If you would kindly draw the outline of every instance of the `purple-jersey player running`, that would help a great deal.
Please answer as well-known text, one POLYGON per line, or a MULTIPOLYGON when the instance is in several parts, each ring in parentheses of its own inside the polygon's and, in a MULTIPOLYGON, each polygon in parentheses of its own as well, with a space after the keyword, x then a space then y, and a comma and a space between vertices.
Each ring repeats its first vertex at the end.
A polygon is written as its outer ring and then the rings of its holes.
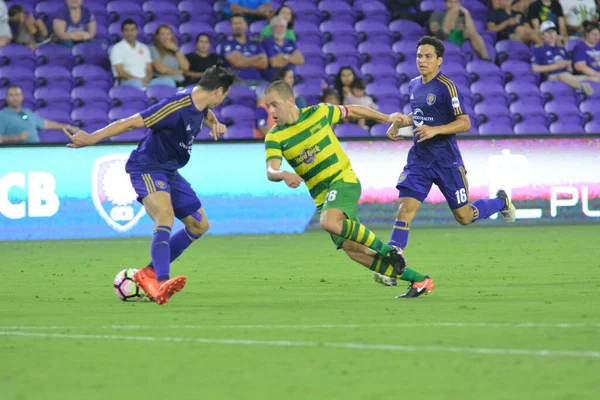
MULTIPOLYGON (((398 133, 400 128, 413 125, 413 146, 409 152, 406 165, 400 176, 396 187, 399 191, 399 209, 388 245, 403 249, 407 246, 410 225, 420 206, 427 196, 433 184, 438 186, 445 198, 457 222, 463 225, 468 225, 499 212, 506 222, 515 222, 516 210, 504 190, 499 190, 494 199, 480 199, 470 202, 465 168, 457 142, 455 134, 469 131, 471 126, 469 116, 464 113, 462 95, 453 82, 440 71, 445 49, 443 43, 437 38, 426 36, 417 41, 417 66, 421 75, 412 80, 409 85, 411 112, 402 122, 395 122, 388 130, 387 135, 393 140, 402 140, 398 133)), ((404 296, 409 297, 416 297, 426 292, 415 283, 404 296)), ((385 284, 395 283, 374 274, 375 280, 385 284)))
POLYGON ((181 290, 187 281, 183 275, 170 279, 170 264, 193 242, 209 229, 209 224, 198 197, 190 185, 177 171, 189 162, 193 143, 203 124, 209 127, 215 140, 226 132, 226 127, 220 123, 209 109, 217 106, 223 101, 236 77, 234 73, 221 67, 208 68, 196 87, 183 90, 132 116, 115 122, 91 134, 77 129, 63 130, 72 142, 66 146, 76 148, 93 145, 104 139, 138 128, 148 128, 147 134, 132 153, 126 165, 133 186, 147 212, 156 224, 151 246, 151 264, 135 273, 134 280, 147 294, 159 304, 166 304, 172 295, 181 290), (171 235, 175 216, 186 225, 183 229, 171 235))

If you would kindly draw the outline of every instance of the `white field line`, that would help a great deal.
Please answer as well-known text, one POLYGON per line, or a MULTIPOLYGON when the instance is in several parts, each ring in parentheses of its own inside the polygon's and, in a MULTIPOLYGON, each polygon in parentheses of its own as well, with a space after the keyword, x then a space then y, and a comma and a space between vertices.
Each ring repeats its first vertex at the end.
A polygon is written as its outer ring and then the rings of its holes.
POLYGON ((111 335, 68 334, 54 333, 36 333, 30 332, 0 331, 0 336, 49 338, 60 339, 87 340, 102 340, 125 341, 182 343, 192 343, 226 345, 258 346, 275 347, 326 348, 332 348, 360 350, 411 352, 461 353, 466 354, 499 355, 526 356, 557 357, 595 358, 600 358, 600 351, 541 350, 523 349, 481 348, 426 346, 410 346, 381 344, 347 343, 279 340, 275 341, 253 340, 171 337, 133 336, 111 335))
POLYGON ((156 326, 144 325, 115 325, 91 326, 0 326, 0 330, 67 330, 90 329, 137 330, 135 329, 189 329, 193 330, 214 329, 242 329, 246 330, 259 329, 279 329, 283 330, 290 329, 361 329, 384 328, 437 328, 441 327, 460 328, 495 328, 514 329, 532 328, 551 329, 600 328, 600 323, 493 323, 483 322, 479 323, 443 322, 434 322, 430 323, 406 323, 384 324, 304 324, 282 325, 261 324, 241 325, 160 325, 156 326))

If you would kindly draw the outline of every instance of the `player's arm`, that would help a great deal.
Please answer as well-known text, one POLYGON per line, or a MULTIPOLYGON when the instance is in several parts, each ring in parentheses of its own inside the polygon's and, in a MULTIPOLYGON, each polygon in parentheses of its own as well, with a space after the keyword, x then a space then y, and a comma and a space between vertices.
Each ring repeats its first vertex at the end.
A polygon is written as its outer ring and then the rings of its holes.
POLYGON ((405 116, 402 120, 398 120, 392 123, 387 130, 386 135, 391 139, 395 141, 402 140, 403 136, 399 136, 399 129, 413 125, 412 113, 405 116))
POLYGON ((303 180, 299 175, 287 171, 281 170, 281 166, 282 160, 278 158, 272 158, 267 161, 267 176, 270 181, 276 182, 285 181, 286 185, 291 188, 295 188, 299 187, 303 180))
POLYGON ((211 133, 209 135, 214 138, 215 142, 221 136, 227 132, 227 128, 224 124, 220 123, 213 112, 209 108, 206 118, 204 118, 203 124, 211 129, 211 133))
POLYGON ((384 114, 380 112, 367 107, 362 106, 358 105, 348 105, 344 106, 347 110, 347 115, 343 116, 343 118, 366 119, 374 120, 383 123, 393 123, 397 121, 404 123, 406 123, 406 116, 400 113, 384 114))
POLYGON ((416 127, 413 131, 414 135, 418 138, 417 142, 421 142, 431 138, 437 135, 447 135, 460 133, 469 131, 471 127, 470 117, 466 114, 462 114, 457 116, 454 121, 448 124, 439 126, 428 126, 424 124, 416 127))
POLYGON ((67 144, 67 147, 78 148, 96 144, 102 140, 113 137, 133 129, 142 128, 145 126, 143 117, 139 113, 129 117, 118 120, 101 129, 98 130, 90 134, 78 128, 63 128, 63 131, 71 141, 72 143, 67 144))

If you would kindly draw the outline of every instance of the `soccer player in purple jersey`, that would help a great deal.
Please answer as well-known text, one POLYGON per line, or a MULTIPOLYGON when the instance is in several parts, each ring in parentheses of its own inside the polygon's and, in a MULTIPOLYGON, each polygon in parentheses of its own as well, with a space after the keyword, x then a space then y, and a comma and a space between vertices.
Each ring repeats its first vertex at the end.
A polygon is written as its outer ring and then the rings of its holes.
MULTIPOLYGON (((464 113, 462 95, 453 82, 440 71, 445 49, 443 43, 437 38, 426 36, 417 41, 417 66, 421 75, 409 83, 410 102, 412 111, 403 122, 396 122, 391 125, 387 133, 392 140, 402 140, 398 134, 399 128, 413 125, 413 146, 409 152, 406 165, 400 176, 396 187, 399 191, 399 208, 389 243, 396 248, 405 249, 408 239, 410 225, 420 206, 427 196, 433 184, 438 186, 446 199, 457 222, 463 225, 468 225, 499 212, 506 222, 515 222, 516 210, 504 190, 499 190, 494 199, 480 199, 470 202, 465 168, 455 135, 459 133, 469 131, 471 126, 469 116, 464 113)), ((418 281, 410 288, 404 297, 417 297, 425 292, 418 281)))
POLYGON ((177 171, 189 162, 193 143, 203 124, 209 127, 215 140, 226 132, 226 127, 218 121, 210 109, 219 105, 227 95, 236 77, 234 73, 222 67, 208 68, 199 83, 195 87, 182 90, 135 115, 115 122, 91 134, 78 129, 64 129, 71 142, 67 147, 78 148, 95 144, 102 140, 136 128, 148 128, 147 134, 132 153, 126 165, 133 186, 147 212, 156 224, 151 246, 151 264, 137 272, 133 279, 147 294, 159 304, 166 304, 172 295, 181 290, 187 281, 183 275, 170 279, 170 264, 193 242, 201 237, 210 227, 200 201, 191 186, 177 171), (183 229, 171 235, 175 216, 186 225, 183 229))

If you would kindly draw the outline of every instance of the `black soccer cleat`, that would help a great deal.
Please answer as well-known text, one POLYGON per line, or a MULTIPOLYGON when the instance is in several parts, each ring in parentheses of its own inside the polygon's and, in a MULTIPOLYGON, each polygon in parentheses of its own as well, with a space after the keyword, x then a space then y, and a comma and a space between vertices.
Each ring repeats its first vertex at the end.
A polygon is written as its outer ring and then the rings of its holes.
POLYGON ((516 209, 510 200, 507 194, 504 190, 501 189, 496 192, 496 197, 505 201, 505 206, 501 211, 500 209, 500 214, 506 222, 511 223, 515 221, 516 217, 516 209))
POLYGON ((406 261, 402 253, 395 248, 393 248, 387 255, 386 257, 392 266, 396 275, 400 277, 404 271, 406 267, 406 261))
POLYGON ((415 298, 428 293, 433 290, 435 285, 433 280, 427 275, 424 281, 419 282, 415 282, 410 285, 408 291, 401 295, 395 297, 397 298, 415 298))

